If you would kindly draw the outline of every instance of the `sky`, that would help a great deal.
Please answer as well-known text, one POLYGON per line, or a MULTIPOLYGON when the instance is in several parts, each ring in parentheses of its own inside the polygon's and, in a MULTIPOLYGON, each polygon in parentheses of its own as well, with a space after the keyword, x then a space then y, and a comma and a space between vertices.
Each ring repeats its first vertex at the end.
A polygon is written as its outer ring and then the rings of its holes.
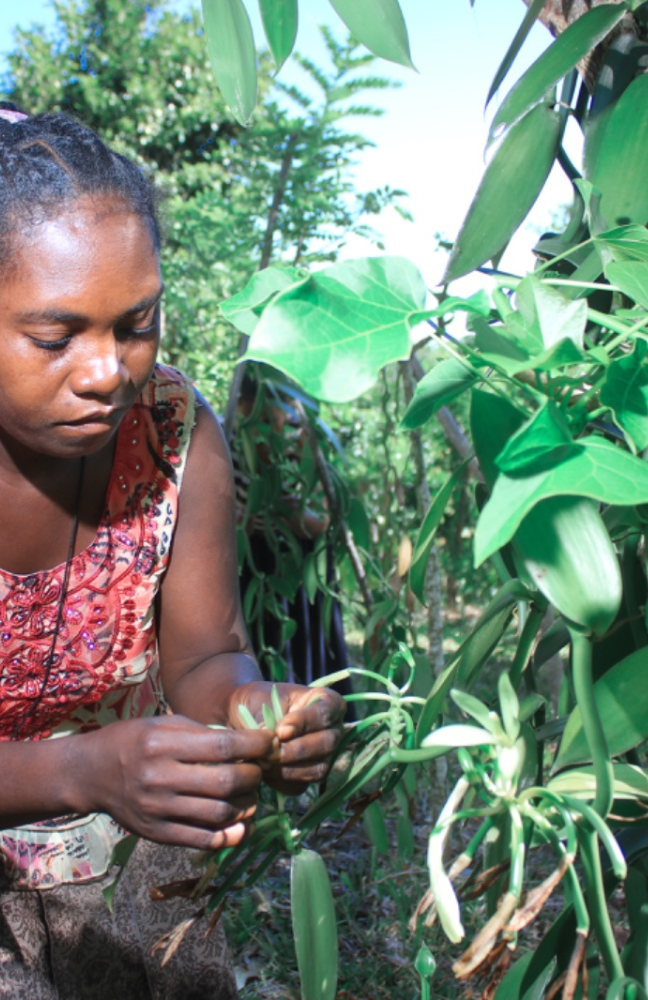
MULTIPOLYGON (((408 27, 415 72, 381 61, 376 70, 403 83, 398 90, 379 92, 378 99, 386 112, 382 118, 359 120, 359 127, 376 145, 363 153, 356 169, 358 191, 388 186, 409 192, 404 204, 415 218, 410 224, 390 210, 372 223, 382 233, 386 253, 409 257, 419 267, 430 288, 438 284, 446 256, 436 248, 438 234, 447 239, 455 238, 483 172, 487 129, 497 101, 484 113, 484 103, 492 78, 525 12, 522 0, 476 0, 472 8, 468 0, 400 0, 408 27)), ((525 227, 514 240, 502 264, 516 271, 533 266, 530 250, 538 234, 549 227, 552 211, 569 200, 569 187, 557 169, 545 194, 533 210, 525 227)), ((12 48, 13 28, 54 21, 49 0, 21 0, 20 4, 0 3, 0 68, 5 68, 2 55, 12 48)), ((341 23, 327 0, 301 0, 297 49, 316 59, 322 50, 317 27, 322 22, 342 31, 341 23)), ((551 42, 548 31, 537 25, 502 88, 501 99, 520 74, 551 42)), ((363 239, 350 239, 344 255, 358 256, 376 253, 363 239)), ((257 41, 263 39, 255 0, 247 0, 257 41)), ((282 71, 282 79, 298 79, 298 70, 287 64, 282 71)), ((172 7, 183 10, 190 0, 169 0, 172 7)), ((475 279, 469 279, 462 290, 470 291, 475 279)))

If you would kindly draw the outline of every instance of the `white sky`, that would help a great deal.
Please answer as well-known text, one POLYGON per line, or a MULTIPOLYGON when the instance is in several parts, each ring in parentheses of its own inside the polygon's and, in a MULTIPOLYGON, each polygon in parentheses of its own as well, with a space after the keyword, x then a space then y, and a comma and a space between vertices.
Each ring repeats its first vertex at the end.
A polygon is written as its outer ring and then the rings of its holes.
MULTIPOLYGON (((378 92, 376 102, 387 108, 383 119, 360 119, 358 128, 376 143, 376 149, 365 151, 356 171, 358 188, 362 190, 388 185, 409 192, 407 206, 414 216, 415 224, 405 222, 394 212, 388 212, 374 222, 383 235, 387 253, 407 256, 417 264, 430 286, 438 282, 446 255, 434 251, 436 233, 452 239, 456 234, 478 184, 484 166, 483 151, 492 108, 484 115, 484 99, 496 70, 525 12, 521 0, 477 0, 472 9, 468 0, 400 0, 409 30, 413 58, 418 74, 384 62, 377 65, 377 71, 403 81, 403 87, 393 92, 378 92)), ((531 266, 530 250, 536 234, 548 226, 551 210, 570 199, 569 187, 558 170, 547 194, 540 200, 503 261, 505 266, 517 271, 531 266)), ((12 48, 12 28, 54 20, 49 0, 21 0, 20 5, 5 1, 0 6, 0 54, 12 48)), ((301 0, 298 49, 316 60, 321 52, 317 26, 321 22, 341 30, 341 24, 327 0, 301 0)), ((550 35, 537 25, 503 87, 503 96, 524 68, 550 43, 550 35)), ((356 256, 374 252, 363 239, 350 242, 345 255, 356 256)), ((248 0, 258 41, 262 36, 254 0, 248 0)), ((184 10, 189 0, 171 0, 171 5, 184 10)), ((287 63, 281 77, 288 79, 291 72, 287 63)))

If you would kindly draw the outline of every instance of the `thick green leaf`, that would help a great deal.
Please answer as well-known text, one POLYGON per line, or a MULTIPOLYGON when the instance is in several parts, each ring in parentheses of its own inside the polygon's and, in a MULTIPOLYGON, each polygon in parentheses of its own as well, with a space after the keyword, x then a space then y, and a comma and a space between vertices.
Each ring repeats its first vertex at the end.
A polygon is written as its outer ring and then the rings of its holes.
POLYGON ((634 351, 611 363, 607 370, 606 378, 600 393, 601 403, 611 408, 614 413, 616 421, 628 434, 638 449, 642 450, 648 446, 648 366, 646 359, 648 352, 648 344, 643 340, 637 340, 634 351))
MULTIPOLYGON (((596 779, 593 766, 583 766, 578 768, 563 771, 551 778, 547 785, 548 789, 558 795, 563 794, 587 800, 594 799, 596 791, 596 779)), ((614 799, 619 800, 628 800, 633 801, 637 798, 648 803, 648 775, 645 770, 637 766, 618 763, 613 763, 613 781, 614 799)))
POLYGON ((534 416, 511 437, 496 459, 496 465, 501 471, 510 473, 532 468, 548 456, 571 445, 573 441, 568 425, 559 407, 551 400, 547 400, 534 416))
POLYGON ((517 311, 509 315, 506 320, 505 328, 512 333, 520 347, 532 356, 540 351, 553 349, 563 340, 571 341, 579 350, 583 350, 585 329, 587 322, 587 304, 585 300, 572 300, 533 275, 529 275, 521 282, 516 290, 517 311))
POLYGON ((498 476, 497 459, 507 443, 525 423, 525 415, 506 398, 480 389, 472 390, 470 422, 472 438, 481 469, 487 484, 492 488, 498 476))
POLYGON ((635 224, 629 224, 601 233, 595 237, 594 244, 602 255, 606 254, 614 260, 619 262, 632 261, 641 261, 648 262, 648 231, 642 226, 635 224))
POLYGON ((425 517, 416 540, 409 572, 409 586, 421 603, 425 603, 425 576, 430 552, 440 523, 455 486, 462 474, 469 459, 466 459, 452 474, 436 495, 425 517))
POLYGON ((302 849, 293 856, 291 871, 291 908, 293 932, 303 1000, 334 1000, 337 990, 338 944, 337 939, 337 928, 333 898, 328 874, 323 860, 316 852, 302 849))
POLYGON ((405 66, 414 68, 411 60, 407 27, 398 0, 330 0, 331 4, 356 39, 376 55, 405 66))
MULTIPOLYGON (((648 648, 643 648, 628 656, 605 673, 594 685, 594 694, 610 754, 616 756, 632 749, 648 737, 648 648)), ((570 715, 564 732, 555 766, 555 770, 589 761, 590 756, 582 725, 580 710, 577 706, 570 715)))
POLYGON ((422 310, 426 294, 425 285, 417 269, 407 260, 395 257, 361 259, 328 267, 282 292, 267 306, 251 337, 246 359, 267 362, 295 380, 314 397, 334 402, 346 402, 356 397, 372 385, 380 369, 390 362, 407 358, 410 352, 409 315, 422 310))
POLYGON ((626 506, 648 502, 648 464, 602 438, 591 436, 576 443, 552 466, 526 476, 513 476, 501 472, 495 483, 490 497, 481 513, 475 535, 475 559, 477 566, 509 541, 532 508, 542 500, 556 496, 582 496, 607 504, 626 506))
POLYGON ((553 957, 537 978, 527 988, 523 988, 525 977, 534 957, 534 952, 529 952, 512 965, 499 985, 494 996, 494 1000, 539 1000, 546 995, 546 989, 549 983, 555 959, 553 957))
POLYGON ((139 836, 132 834, 128 834, 117 842, 113 848, 109 864, 109 870, 115 865, 119 865, 119 870, 111 883, 101 890, 109 910, 113 912, 114 896, 119 882, 127 864, 137 845, 139 840, 139 836))
POLYGON ((257 89, 256 52, 250 20, 242 0, 202 0, 203 18, 208 51, 214 74, 224 99, 238 121, 244 125, 248 124, 256 105, 257 89))
POLYGON ((402 419, 401 426, 406 429, 413 429, 424 425, 441 407, 462 394, 478 380, 479 376, 472 367, 458 359, 448 358, 440 362, 417 383, 415 394, 402 419))
POLYGON ((491 712, 487 706, 481 701, 469 693, 456 689, 450 690, 450 696, 463 713, 472 717, 483 728, 493 734, 501 735, 502 731, 502 726, 495 714, 491 712))
POLYGON ((502 126, 509 126, 518 120, 533 106, 543 99, 544 95, 603 39, 626 13, 625 4, 603 4, 588 11, 572 22, 522 76, 504 100, 493 121, 491 132, 502 126))
POLYGON ((247 335, 251 335, 259 321, 263 308, 275 295, 305 278, 305 273, 302 269, 291 267, 270 267, 255 273, 243 290, 222 302, 219 307, 222 315, 238 329, 247 335))
POLYGON ((637 223, 643 226, 648 222, 648 185, 644 182, 648 172, 648 76, 642 75, 631 83, 612 108, 603 128, 594 164, 587 155, 587 141, 585 156, 586 172, 593 185, 601 192, 601 211, 609 226, 617 226, 627 223, 637 223))
POLYGON ((486 101, 486 107, 501 85, 522 46, 545 4, 547 0, 532 0, 519 28, 497 71, 489 89, 486 101))
POLYGON ((511 741, 517 740, 520 732, 520 705, 517 696, 507 673, 501 672, 498 682, 498 693, 504 730, 511 741))
POLYGON ((622 292, 644 308, 648 310, 648 263, 641 261, 634 261, 620 262, 612 261, 604 267, 605 275, 612 284, 620 288, 622 292))
POLYGON ((384 816, 379 802, 372 802, 365 810, 363 814, 363 824, 369 840, 371 844, 375 849, 377 853, 384 856, 389 854, 389 838, 384 816))
POLYGON ((470 272, 498 254, 523 221, 539 194, 549 173, 557 151, 562 127, 560 116, 546 103, 533 109, 507 132, 486 170, 454 246, 443 281, 448 283, 470 272))
POLYGON ((296 40, 298 25, 298 7, 297 0, 259 0, 259 3, 265 35, 278 72, 292 51, 296 40))
POLYGON ((616 618, 622 598, 622 581, 617 556, 608 532, 595 504, 583 497, 557 496, 538 503, 525 517, 513 538, 513 550, 536 586, 565 619, 599 636, 604 634, 616 618))

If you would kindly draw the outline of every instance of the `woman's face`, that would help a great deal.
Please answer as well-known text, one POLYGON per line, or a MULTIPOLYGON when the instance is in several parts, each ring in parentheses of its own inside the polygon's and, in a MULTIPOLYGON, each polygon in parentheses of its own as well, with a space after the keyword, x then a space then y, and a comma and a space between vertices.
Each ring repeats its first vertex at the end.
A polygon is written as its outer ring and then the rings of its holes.
POLYGON ((162 288, 158 256, 147 224, 119 200, 106 196, 99 198, 83 197, 65 208, 59 216, 18 233, 13 240, 10 267, 0 279, 0 444, 37 454, 68 458, 95 452, 109 442, 124 415, 151 377, 159 340, 159 304, 162 288))

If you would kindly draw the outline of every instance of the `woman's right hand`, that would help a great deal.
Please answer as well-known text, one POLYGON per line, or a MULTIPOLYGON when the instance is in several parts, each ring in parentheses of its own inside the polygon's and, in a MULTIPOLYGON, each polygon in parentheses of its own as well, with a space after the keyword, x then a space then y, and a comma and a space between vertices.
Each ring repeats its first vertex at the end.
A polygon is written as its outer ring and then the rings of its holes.
POLYGON ((273 735, 265 730, 212 729, 182 716, 175 715, 118 722, 83 737, 86 752, 81 757, 83 773, 80 789, 79 813, 106 812, 129 831, 154 841, 208 850, 216 850, 239 843, 243 839, 256 808, 257 790, 261 780, 261 769, 258 762, 269 757, 273 749, 273 735))

